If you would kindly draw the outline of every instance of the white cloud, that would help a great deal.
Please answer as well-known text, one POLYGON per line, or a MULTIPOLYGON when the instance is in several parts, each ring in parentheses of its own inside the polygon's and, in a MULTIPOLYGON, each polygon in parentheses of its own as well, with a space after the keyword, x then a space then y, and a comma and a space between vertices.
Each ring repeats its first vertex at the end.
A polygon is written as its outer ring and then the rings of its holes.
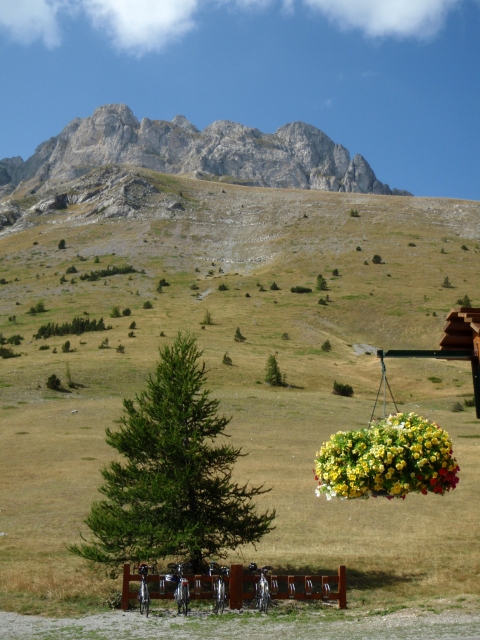
POLYGON ((60 38, 56 15, 61 3, 51 0, 0 0, 0 29, 7 32, 13 40, 26 44, 29 44, 38 39, 43 40, 44 44, 49 48, 59 44, 60 38))
POLYGON ((342 28, 357 28, 363 31, 369 36, 398 36, 402 37, 411 36, 423 38, 430 37, 436 33, 441 26, 447 11, 460 2, 460 0, 303 0, 307 5, 319 10, 342 28))
POLYGON ((97 27, 106 29, 117 47, 139 54, 161 49, 167 42, 185 33, 194 26, 193 16, 198 7, 199 0, 81 0, 82 6, 97 27))
POLYGON ((202 8, 216 6, 233 5, 247 11, 254 7, 265 8, 271 4, 288 14, 301 4, 317 10, 343 29, 357 28, 369 36, 429 37, 436 33, 441 26, 448 11, 465 0, 0 0, 0 30, 6 31, 13 39, 28 44, 40 38, 49 48, 60 43, 59 13, 68 11, 72 18, 82 11, 97 28, 106 32, 116 47, 138 55, 160 50, 173 39, 183 35, 195 27, 195 18, 202 8))

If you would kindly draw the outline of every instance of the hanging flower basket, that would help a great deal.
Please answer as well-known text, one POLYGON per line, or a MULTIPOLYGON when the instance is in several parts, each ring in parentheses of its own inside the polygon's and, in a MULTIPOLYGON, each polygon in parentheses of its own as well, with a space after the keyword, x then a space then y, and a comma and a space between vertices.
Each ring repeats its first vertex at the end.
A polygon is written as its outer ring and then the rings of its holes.
POLYGON ((317 496, 325 494, 328 500, 334 497, 346 499, 386 496, 389 500, 395 497, 404 499, 410 491, 425 494, 431 492, 440 495, 455 488, 459 480, 456 473, 460 470, 452 453, 452 443, 447 432, 439 428, 435 422, 431 422, 414 413, 398 413, 382 420, 365 429, 345 432, 340 431, 333 435, 317 454, 315 462, 315 477, 318 481, 317 496))

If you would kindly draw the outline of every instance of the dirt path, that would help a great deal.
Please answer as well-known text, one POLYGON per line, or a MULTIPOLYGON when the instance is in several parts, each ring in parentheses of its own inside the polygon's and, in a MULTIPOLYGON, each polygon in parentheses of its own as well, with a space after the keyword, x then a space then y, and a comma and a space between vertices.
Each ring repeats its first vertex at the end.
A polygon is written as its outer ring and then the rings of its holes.
POLYGON ((253 613, 215 617, 206 613, 195 612, 187 619, 171 614, 155 614, 147 619, 136 612, 113 612, 76 619, 51 619, 0 612, 0 635, 3 640, 116 640, 152 639, 175 640, 191 639, 214 640, 244 640, 256 637, 272 637, 276 640, 385 640, 480 640, 480 615, 463 614, 448 612, 435 615, 406 612, 360 619, 350 616, 348 620, 328 621, 315 619, 286 621, 280 618, 270 617, 253 613))

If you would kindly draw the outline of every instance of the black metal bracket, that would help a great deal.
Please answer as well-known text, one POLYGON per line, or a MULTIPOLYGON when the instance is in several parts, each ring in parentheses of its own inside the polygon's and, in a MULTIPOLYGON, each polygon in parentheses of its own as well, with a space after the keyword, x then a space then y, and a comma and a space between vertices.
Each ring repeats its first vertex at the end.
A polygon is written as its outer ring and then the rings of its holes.
POLYGON ((449 350, 391 350, 385 351, 381 350, 377 350, 377 356, 383 361, 384 358, 424 358, 448 360, 462 360, 471 362, 473 385, 475 401, 476 415, 477 419, 480 419, 480 364, 477 357, 473 351, 465 350, 449 350))

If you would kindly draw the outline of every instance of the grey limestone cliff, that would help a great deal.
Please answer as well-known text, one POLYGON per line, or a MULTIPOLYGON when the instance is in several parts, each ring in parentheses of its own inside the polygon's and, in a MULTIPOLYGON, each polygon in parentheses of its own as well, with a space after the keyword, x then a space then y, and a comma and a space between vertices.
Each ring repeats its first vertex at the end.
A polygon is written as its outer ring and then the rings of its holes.
POLYGON ((340 144, 336 144, 323 132, 308 124, 297 122, 285 125, 272 134, 265 134, 257 129, 228 121, 217 121, 200 131, 183 116, 179 115, 170 121, 144 119, 140 122, 126 105, 116 104, 99 107, 91 117, 73 119, 60 134, 41 144, 26 162, 19 157, 0 160, 0 189, 5 192, 25 180, 35 178, 40 182, 53 184, 77 178, 97 167, 115 163, 142 167, 165 173, 189 173, 200 179, 208 179, 214 176, 227 176, 231 181, 253 186, 298 188, 319 190, 396 195, 412 195, 405 191, 391 190, 388 185, 379 181, 367 161, 360 154, 351 159, 348 150, 340 144))

